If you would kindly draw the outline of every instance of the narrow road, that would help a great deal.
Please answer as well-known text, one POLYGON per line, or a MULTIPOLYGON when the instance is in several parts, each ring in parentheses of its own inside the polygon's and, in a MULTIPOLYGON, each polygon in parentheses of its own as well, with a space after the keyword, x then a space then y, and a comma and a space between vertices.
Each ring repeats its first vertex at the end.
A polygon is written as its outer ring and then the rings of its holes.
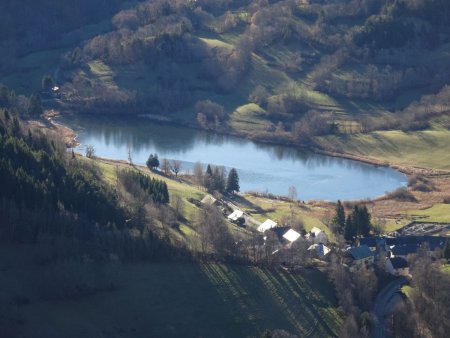
POLYGON ((385 316, 391 311, 394 304, 393 302, 400 291, 401 287, 406 284, 408 280, 402 277, 393 281, 383 288, 377 296, 374 307, 374 313, 377 318, 377 322, 373 330, 372 335, 373 338, 382 338, 386 337, 386 320, 385 316))

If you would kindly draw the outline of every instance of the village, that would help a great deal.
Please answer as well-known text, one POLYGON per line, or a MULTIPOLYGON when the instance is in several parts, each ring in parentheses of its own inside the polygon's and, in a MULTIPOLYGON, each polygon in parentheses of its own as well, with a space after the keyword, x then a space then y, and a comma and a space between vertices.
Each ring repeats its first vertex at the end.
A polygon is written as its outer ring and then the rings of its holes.
POLYGON ((215 205, 220 209, 229 222, 237 227, 245 227, 261 235, 263 239, 262 245, 270 248, 270 253, 273 257, 273 261, 279 262, 283 267, 295 270, 296 266, 289 263, 288 257, 293 254, 288 252, 300 242, 305 244, 311 262, 320 266, 333 250, 341 252, 344 259, 342 263, 354 271, 363 265, 369 267, 377 263, 384 267, 386 273, 395 276, 412 277, 409 269, 408 256, 424 251, 429 257, 437 259, 441 258, 449 241, 449 236, 438 235, 432 236, 431 234, 450 228, 449 224, 429 224, 415 221, 405 226, 401 230, 384 235, 372 235, 356 239, 352 244, 347 243, 342 246, 330 241, 325 232, 317 227, 312 227, 309 232, 300 233, 287 224, 278 224, 275 220, 267 219, 261 223, 245 213, 234 204, 226 200, 207 194, 200 202, 204 205, 215 205))

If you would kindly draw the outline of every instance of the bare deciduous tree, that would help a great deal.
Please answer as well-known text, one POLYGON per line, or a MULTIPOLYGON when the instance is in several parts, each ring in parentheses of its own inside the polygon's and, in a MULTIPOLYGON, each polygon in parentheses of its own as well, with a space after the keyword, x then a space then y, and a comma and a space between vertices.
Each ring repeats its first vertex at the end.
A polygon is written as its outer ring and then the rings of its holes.
POLYGON ((91 158, 93 158, 95 155, 95 150, 93 146, 91 145, 87 145, 86 148, 86 153, 85 151, 86 157, 91 158))
POLYGON ((178 176, 179 171, 180 172, 182 165, 181 161, 177 160, 172 160, 170 164, 170 167, 172 171, 175 175, 176 176, 178 176))
POLYGON ((199 187, 203 185, 204 181, 204 170, 203 165, 199 162, 197 162, 194 167, 194 179, 197 184, 199 187))
POLYGON ((220 257, 224 257, 230 254, 233 243, 233 239, 223 216, 217 208, 213 206, 206 206, 199 210, 196 219, 196 226, 201 245, 201 249, 203 253, 215 253, 220 257))
POLYGON ((161 165, 161 169, 162 171, 165 175, 169 175, 170 173, 170 163, 168 159, 164 158, 165 159, 162 159, 161 165))

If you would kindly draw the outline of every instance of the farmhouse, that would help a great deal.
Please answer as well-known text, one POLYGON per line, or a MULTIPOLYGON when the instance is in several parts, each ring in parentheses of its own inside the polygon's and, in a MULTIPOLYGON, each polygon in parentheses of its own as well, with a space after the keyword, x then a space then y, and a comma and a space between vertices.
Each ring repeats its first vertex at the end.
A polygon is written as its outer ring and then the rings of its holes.
POLYGON ((257 229, 260 232, 264 233, 264 232, 277 226, 277 223, 269 219, 268 219, 260 225, 257 229))
POLYGON ((382 250, 386 251, 386 242, 384 237, 363 237, 365 238, 360 238, 358 241, 359 245, 367 245, 371 251, 376 252, 380 252, 378 251, 382 250))
POLYGON ((288 248, 302 236, 299 233, 292 229, 288 226, 284 226, 282 227, 275 227, 271 228, 265 232, 264 240, 266 245, 270 245, 272 249, 276 249, 271 254, 280 254, 283 248, 288 248))
POLYGON ((301 237, 300 233, 294 230, 289 228, 289 230, 283 234, 283 238, 290 242, 291 243, 295 242, 297 239, 301 237))
POLYGON ((363 264, 368 265, 373 264, 375 255, 369 248, 368 246, 364 244, 357 247, 353 247, 348 250, 350 255, 353 260, 353 264, 357 266, 362 266, 363 264))

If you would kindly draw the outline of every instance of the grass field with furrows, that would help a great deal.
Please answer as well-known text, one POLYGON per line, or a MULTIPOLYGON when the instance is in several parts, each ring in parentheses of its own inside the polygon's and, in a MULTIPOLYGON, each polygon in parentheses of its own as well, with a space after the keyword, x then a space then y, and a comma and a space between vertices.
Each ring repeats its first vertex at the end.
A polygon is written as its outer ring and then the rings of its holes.
MULTIPOLYGON (((98 292, 81 298, 61 301, 57 300, 42 300, 40 291, 43 280, 39 272, 43 267, 26 264, 25 266, 8 266, 9 273, 0 280, 1 296, 28 299, 25 303, 16 308, 14 315, 21 318, 20 337, 210 337, 225 338, 257 336, 267 329, 283 329, 299 336, 322 337, 336 336, 342 321, 331 287, 324 274, 317 270, 307 270, 297 274, 291 274, 282 270, 211 263, 167 263, 117 264, 104 270, 100 263, 95 269, 97 275, 102 274, 101 278, 112 281, 115 287, 111 290, 98 292), (10 290, 10 295, 4 295, 5 290, 10 290), (13 277, 21 275, 20 280, 13 277)), ((2 249, 1 264, 5 266, 8 256, 17 254, 16 249, 2 249)), ((32 259, 21 254, 17 257, 28 262, 32 259)))

